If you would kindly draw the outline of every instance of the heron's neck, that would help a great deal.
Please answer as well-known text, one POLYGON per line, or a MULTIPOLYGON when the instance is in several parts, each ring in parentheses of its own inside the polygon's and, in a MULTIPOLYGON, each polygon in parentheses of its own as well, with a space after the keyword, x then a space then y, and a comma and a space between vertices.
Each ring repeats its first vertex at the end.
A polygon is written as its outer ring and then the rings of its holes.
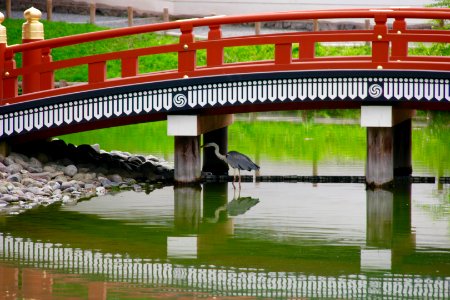
POLYGON ((225 161, 226 161, 226 156, 222 155, 219 151, 219 149, 218 145, 213 145, 215 150, 214 150, 217 157, 222 160, 225 161))

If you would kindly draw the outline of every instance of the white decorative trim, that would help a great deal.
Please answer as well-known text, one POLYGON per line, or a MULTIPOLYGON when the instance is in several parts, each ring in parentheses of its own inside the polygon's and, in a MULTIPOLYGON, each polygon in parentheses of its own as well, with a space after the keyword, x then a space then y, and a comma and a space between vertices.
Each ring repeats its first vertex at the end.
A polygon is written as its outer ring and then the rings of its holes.
POLYGON ((387 101, 391 103, 397 101, 425 101, 450 102, 450 90, 449 79, 410 78, 372 77, 366 76, 364 77, 330 77, 244 80, 233 82, 227 82, 203 84, 193 84, 189 86, 141 90, 142 91, 122 92, 123 88, 111 89, 110 92, 115 94, 80 99, 69 102, 52 104, 34 108, 23 108, 15 112, 0 114, 0 137, 11 136, 42 129, 74 124, 90 122, 97 120, 147 114, 156 112, 171 113, 182 110, 199 109, 203 108, 247 104, 284 102, 321 101, 387 101))

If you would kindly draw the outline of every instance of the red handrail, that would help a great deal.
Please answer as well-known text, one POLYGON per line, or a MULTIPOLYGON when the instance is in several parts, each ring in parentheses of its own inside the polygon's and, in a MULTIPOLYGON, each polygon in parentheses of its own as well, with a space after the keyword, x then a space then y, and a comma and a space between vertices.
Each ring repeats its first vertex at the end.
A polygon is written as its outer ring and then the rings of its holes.
POLYGON ((21 44, 10 46, 0 52, 2 79, 0 86, 2 97, 0 104, 20 102, 60 93, 73 92, 150 81, 176 79, 176 78, 252 72, 269 72, 294 70, 331 69, 409 69, 450 71, 450 59, 446 57, 417 57, 408 55, 408 42, 429 42, 450 43, 450 32, 445 30, 408 30, 404 19, 450 19, 450 9, 438 8, 386 8, 384 9, 353 9, 279 12, 236 16, 214 17, 107 30, 21 44), (369 30, 302 32, 292 32, 253 36, 222 38, 220 29, 220 25, 294 20, 353 19, 369 19, 373 19, 375 23, 373 29, 369 30), (168 45, 106 53, 51 62, 50 53, 51 49, 131 35, 170 30, 181 30, 179 43, 168 45), (364 42, 372 44, 372 55, 352 57, 314 57, 315 44, 320 42, 364 42), (223 63, 224 49, 230 47, 260 45, 263 44, 274 45, 274 60, 261 62, 223 63), (79 65, 89 65, 89 82, 83 85, 65 88, 63 92, 52 90, 53 84, 45 81, 52 80, 54 71, 79 65), (140 56, 163 53, 178 53, 178 70, 138 74, 137 61, 140 56), (32 73, 41 73, 40 91, 18 96, 17 77, 32 73), (43 60, 40 64, 24 65, 20 68, 15 67, 14 54, 42 50, 43 60), (122 78, 106 80, 106 62, 112 60, 122 60, 122 78), (210 28, 208 40, 194 41, 193 28, 205 26, 210 28), (199 50, 207 50, 207 66, 197 66, 195 54, 199 50), (300 44, 299 57, 292 57, 292 44, 300 44), (393 29, 388 29, 388 20, 393 20, 393 29))

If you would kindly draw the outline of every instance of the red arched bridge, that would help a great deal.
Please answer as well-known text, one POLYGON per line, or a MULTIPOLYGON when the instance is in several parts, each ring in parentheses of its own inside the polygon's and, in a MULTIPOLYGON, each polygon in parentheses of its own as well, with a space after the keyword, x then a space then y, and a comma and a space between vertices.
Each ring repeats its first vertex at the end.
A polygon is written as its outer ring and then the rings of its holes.
POLYGON ((43 30, 34 11, 28 12, 29 33, 23 32, 23 44, 7 46, 5 40, 0 46, 0 67, 1 71, 0 98, 0 140, 23 136, 46 137, 77 131, 142 122, 163 120, 175 116, 168 126, 174 136, 191 136, 189 118, 194 115, 197 135, 229 125, 224 115, 242 112, 323 108, 362 108, 364 127, 391 127, 409 118, 411 109, 450 110, 450 56, 413 56, 407 50, 416 43, 450 43, 449 30, 421 29, 408 28, 407 22, 418 20, 424 23, 434 20, 450 19, 450 9, 424 8, 389 8, 385 9, 357 9, 283 12, 224 17, 220 16, 107 30, 46 40, 38 32, 43 30), (261 22, 312 20, 344 19, 370 19, 373 27, 365 30, 325 30, 310 32, 288 32, 246 36, 222 37, 221 25, 261 22), (131 35, 154 32, 165 32, 179 29, 179 41, 175 43, 53 61, 51 51, 56 48, 131 35), (272 45, 274 50, 272 60, 228 63, 224 62, 224 52, 228 47, 272 45), (329 42, 342 44, 360 42, 371 45, 371 56, 319 57, 315 56, 316 44, 329 42), (178 69, 141 74, 139 70, 140 57, 174 52, 178 57, 178 69), (54 87, 54 72, 80 65, 88 65, 88 81, 82 84, 60 88, 54 87), (121 61, 121 78, 107 78, 107 63, 113 60, 121 61), (209 27, 207 40, 195 40, 194 30, 199 27, 209 27), (197 51, 206 51, 206 65, 197 65, 197 51), (15 58, 20 53, 23 59, 22 66, 16 67, 15 58), (299 52, 294 56, 293 48, 298 46, 299 52), (19 90, 19 78, 23 82, 19 90))

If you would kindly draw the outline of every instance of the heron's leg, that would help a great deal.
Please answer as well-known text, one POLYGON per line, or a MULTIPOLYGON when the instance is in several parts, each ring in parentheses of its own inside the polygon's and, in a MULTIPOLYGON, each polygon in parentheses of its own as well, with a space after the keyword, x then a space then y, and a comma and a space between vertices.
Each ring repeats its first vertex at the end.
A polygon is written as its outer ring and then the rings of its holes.
POLYGON ((234 189, 236 188, 234 182, 235 184, 236 170, 237 169, 233 169, 233 180, 232 184, 234 189))
POLYGON ((239 188, 241 188, 241 180, 240 169, 238 169, 239 183, 239 188))

